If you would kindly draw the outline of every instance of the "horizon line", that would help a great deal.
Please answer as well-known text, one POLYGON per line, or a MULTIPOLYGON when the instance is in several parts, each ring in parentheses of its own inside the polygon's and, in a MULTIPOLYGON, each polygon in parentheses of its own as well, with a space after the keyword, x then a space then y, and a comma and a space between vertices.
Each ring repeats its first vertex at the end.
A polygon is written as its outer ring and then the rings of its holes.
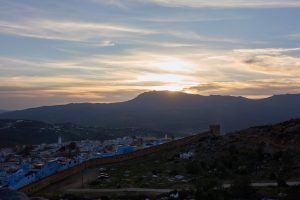
POLYGON ((127 100, 122 101, 106 102, 91 102, 93 101, 87 102, 72 102, 60 104, 46 105, 38 105, 34 107, 26 107, 18 109, 10 109, 0 108, 0 111, 4 111, 1 114, 3 113, 16 111, 20 111, 30 109, 46 107, 57 106, 62 106, 76 104, 115 104, 128 102, 133 100, 144 94, 149 93, 171 93, 176 94, 174 93, 180 94, 184 94, 197 96, 208 97, 215 96, 226 97, 230 97, 243 98, 249 100, 262 100, 270 98, 275 96, 294 95, 299 95, 300 93, 284 93, 280 94, 264 95, 249 95, 245 96, 239 95, 230 95, 214 94, 204 95, 196 93, 192 93, 181 91, 161 90, 149 90, 151 91, 146 91, 139 94, 134 97, 127 100), (248 96, 253 96, 262 97, 260 98, 251 98, 248 96))

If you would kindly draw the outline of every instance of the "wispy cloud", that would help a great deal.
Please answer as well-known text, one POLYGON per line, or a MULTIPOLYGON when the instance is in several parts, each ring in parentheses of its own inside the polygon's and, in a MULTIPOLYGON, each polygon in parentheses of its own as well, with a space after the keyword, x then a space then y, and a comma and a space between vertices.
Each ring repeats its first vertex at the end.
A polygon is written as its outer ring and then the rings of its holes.
POLYGON ((255 49, 235 49, 234 52, 249 54, 263 54, 272 55, 276 55, 286 52, 300 51, 300 48, 263 48, 257 49, 253 48, 255 49))
POLYGON ((232 43, 242 43, 242 41, 237 39, 233 39, 221 37, 222 36, 216 37, 218 36, 212 37, 214 36, 208 36, 202 35, 196 32, 190 31, 182 31, 170 30, 166 30, 165 32, 161 31, 160 33, 173 36, 180 39, 184 40, 195 41, 215 42, 232 43))
POLYGON ((249 1, 245 0, 217 0, 213 1, 201 0, 183 0, 185 1, 179 0, 151 0, 152 2, 163 6, 176 7, 184 7, 201 8, 205 7, 224 8, 251 8, 262 7, 264 8, 269 7, 273 8, 280 7, 298 7, 300 6, 300 2, 297 0, 267 0, 269 1, 263 0, 253 0, 249 1))
POLYGON ((292 40, 300 40, 300 34, 288 34, 290 35, 287 35, 284 37, 292 40))
MULTIPOLYGON (((249 1, 245 0, 216 0, 214 1, 200 0, 151 0, 147 1, 141 0, 109 0, 108 3, 112 5, 114 5, 121 8, 126 7, 127 4, 134 3, 142 3, 147 4, 152 3, 163 6, 170 7, 177 7, 200 8, 268 8, 289 7, 299 7, 300 5, 299 1, 297 0, 284 0, 286 1, 280 0, 253 0, 249 1)), ((97 2, 97 0, 93 0, 91 1, 97 2)))
POLYGON ((27 37, 31 37, 44 39, 57 40, 62 40, 77 41, 86 42, 91 41, 95 42, 99 41, 99 45, 111 45, 111 42, 107 43, 107 38, 114 38, 123 37, 124 35, 141 34, 141 35, 155 33, 151 30, 149 30, 128 26, 115 24, 97 23, 86 22, 76 21, 71 21, 40 19, 34 19, 24 20, 20 21, 0 21, 0 32, 10 34, 27 37), (106 40, 101 40, 103 38, 106 40))
POLYGON ((139 49, 123 52, 119 54, 101 55, 94 55, 67 60, 20 59, 5 57, 0 58, 0 70, 5 73, 9 68, 10 73, 1 74, 0 98, 4 100, 0 105, 4 105, 3 102, 8 102, 8 97, 13 98, 26 99, 28 106, 33 102, 41 101, 37 105, 48 104, 52 98, 52 104, 68 102, 110 102, 130 99, 140 92, 150 90, 179 90, 207 95, 211 94, 240 95, 250 97, 262 97, 282 93, 299 93, 300 83, 299 58, 288 53, 298 51, 298 48, 262 49, 239 49, 230 51, 209 49, 204 48, 198 49, 193 49, 187 52, 167 51, 161 50, 157 52, 139 49), (28 73, 25 71, 35 71, 35 73, 28 73))
MULTIPOLYGON (((123 43, 140 44, 147 44, 147 35, 158 35, 173 38, 177 40, 187 41, 189 43, 167 42, 148 42, 149 45, 166 46, 168 43, 170 47, 182 44, 179 46, 191 46, 191 42, 197 43, 202 42, 212 42, 231 43, 235 44, 242 43, 242 41, 237 39, 232 39, 219 36, 210 36, 202 35, 196 32, 190 31, 183 31, 168 29, 149 29, 120 24, 95 23, 79 21, 62 21, 43 19, 27 19, 29 20, 15 21, 13 22, 0 20, 0 33, 15 35, 24 37, 28 37, 51 40, 62 40, 80 42, 95 46, 115 46, 113 39, 123 41, 123 43)), ((156 40, 160 40, 158 37, 156 40)))
POLYGON ((249 96, 266 96, 279 93, 298 92, 300 77, 300 49, 295 41, 300 39, 297 23, 299 16, 300 1, 296 0, 217 0, 213 1, 195 0, 106 0, 78 0, 70 2, 55 0, 30 2, 0 0, 0 72, 0 108, 27 107, 36 105, 57 104, 71 102, 110 102, 126 100, 141 92, 149 90, 180 90, 203 94, 225 94, 249 96))
POLYGON ((237 82, 216 82, 199 84, 199 85, 184 89, 183 91, 205 95, 210 95, 214 94, 219 95, 225 95, 242 96, 250 98, 262 98, 278 94, 285 94, 289 93, 291 94, 300 93, 300 78, 296 81, 286 80, 261 80, 257 81, 237 82))
POLYGON ((289 54, 291 53, 300 52, 300 48, 268 48, 266 49, 242 49, 234 50, 235 53, 238 53, 245 58, 242 62, 248 66, 253 70, 269 74, 287 76, 294 77, 296 73, 300 73, 300 58, 297 56, 293 56, 289 54))

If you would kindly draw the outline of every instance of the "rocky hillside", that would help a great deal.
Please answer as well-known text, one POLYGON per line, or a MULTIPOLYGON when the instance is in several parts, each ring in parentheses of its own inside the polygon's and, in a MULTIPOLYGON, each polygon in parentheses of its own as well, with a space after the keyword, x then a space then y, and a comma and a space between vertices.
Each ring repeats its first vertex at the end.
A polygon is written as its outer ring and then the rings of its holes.
MULTIPOLYGON (((114 188, 118 187, 143 188, 167 188, 175 190, 181 190, 180 195, 186 195, 187 199, 254 200, 266 198, 284 200, 298 200, 299 196, 299 187, 286 187, 285 183, 289 181, 300 181, 300 119, 293 119, 291 120, 277 124, 251 128, 216 137, 210 136, 205 137, 191 145, 170 151, 157 153, 121 163, 104 166, 111 178, 103 180, 92 179, 86 187, 93 188, 114 188), (279 187, 257 187, 259 186, 251 187, 250 183, 273 183, 279 187), (223 188, 229 184, 231 188, 223 188)), ((153 199, 169 199, 164 197, 156 197, 153 199)))

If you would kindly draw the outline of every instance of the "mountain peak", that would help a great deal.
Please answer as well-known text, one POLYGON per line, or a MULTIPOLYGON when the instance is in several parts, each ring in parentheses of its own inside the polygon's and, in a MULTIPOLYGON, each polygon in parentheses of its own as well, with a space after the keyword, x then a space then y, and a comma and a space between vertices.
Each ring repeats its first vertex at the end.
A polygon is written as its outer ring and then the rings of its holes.
POLYGON ((154 91, 150 91, 142 93, 135 98, 138 98, 143 97, 158 96, 165 96, 169 97, 174 96, 172 97, 177 96, 181 96, 192 95, 194 94, 190 94, 178 91, 167 91, 169 90, 160 91, 152 90, 154 91))
POLYGON ((201 97, 201 95, 190 94, 182 92, 176 91, 148 91, 150 92, 145 92, 139 95, 131 101, 136 102, 140 102, 147 103, 154 102, 158 102, 162 103, 167 101, 168 102, 182 101, 187 100, 194 97, 201 97))

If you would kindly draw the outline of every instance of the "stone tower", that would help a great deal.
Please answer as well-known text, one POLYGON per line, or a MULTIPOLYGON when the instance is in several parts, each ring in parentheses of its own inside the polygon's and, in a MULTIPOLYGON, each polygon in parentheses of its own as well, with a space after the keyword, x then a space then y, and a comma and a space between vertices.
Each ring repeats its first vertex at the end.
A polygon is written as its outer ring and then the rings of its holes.
POLYGON ((221 132, 221 129, 220 124, 214 124, 210 125, 210 133, 214 136, 220 136, 221 132))

